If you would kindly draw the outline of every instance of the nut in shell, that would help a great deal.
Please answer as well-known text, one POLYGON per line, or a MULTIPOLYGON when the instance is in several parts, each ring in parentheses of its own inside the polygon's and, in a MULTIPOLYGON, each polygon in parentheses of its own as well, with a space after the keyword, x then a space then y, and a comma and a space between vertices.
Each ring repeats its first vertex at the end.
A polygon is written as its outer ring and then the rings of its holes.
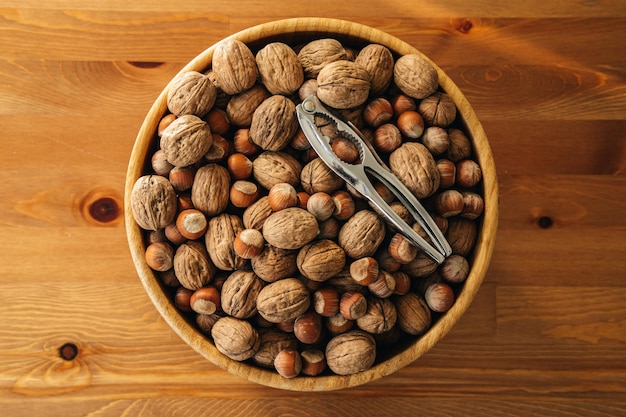
POLYGON ((317 90, 317 95, 322 102, 336 109, 348 109, 360 106, 367 100, 370 90, 369 74, 365 68, 352 61, 343 60, 327 64, 319 73, 317 79, 318 83, 317 90))
POLYGON ((168 107, 171 112, 178 116, 188 114, 192 114, 201 117, 205 116, 212 108, 217 98, 217 90, 211 81, 208 76, 196 71, 189 71, 179 75, 174 79, 168 90, 167 99, 168 107))
POLYGON ((266 320, 272 323, 279 323, 293 320, 308 310, 311 302, 309 292, 305 285, 299 279, 293 278, 286 278, 266 285, 259 293, 256 301, 259 314, 266 320))
POLYGON ((360 330, 352 330, 334 337, 327 343, 325 354, 328 367, 335 373, 339 375, 349 375, 364 371, 370 368, 374 363, 376 356, 376 344, 372 335, 360 330))
POLYGON ((168 162, 175 166, 188 166, 200 161, 209 150, 213 142, 213 138, 208 124, 198 117, 194 115, 183 115, 174 120, 162 133, 160 145, 166 156, 168 162))
POLYGON ((211 335, 214 341, 216 347, 221 353, 234 360, 241 361, 249 359, 254 356, 260 345, 260 338, 258 333, 248 321, 226 316, 218 320, 213 326, 211 330, 211 335))
POLYGON ((263 227, 263 236, 270 245, 283 249, 299 249, 314 239, 319 234, 319 227, 317 221, 313 215, 307 211, 297 207, 291 207, 271 214, 266 220, 263 227))
POLYGON ((137 179, 132 189, 130 201, 133 217, 139 226, 146 230, 158 230, 163 228, 174 221, 176 215, 177 205, 176 193, 174 189, 167 179, 161 176, 155 175, 146 175, 137 179))
POLYGON ((226 39, 216 45, 212 61, 213 71, 217 83, 222 91, 230 95, 234 95, 249 89, 255 84, 258 74, 258 70, 255 58, 253 54, 246 44, 241 41, 233 39, 226 39))
POLYGON ((304 71, 296 53, 291 47, 284 43, 280 42, 274 42, 266 45, 257 52, 256 59, 258 69, 261 81, 271 94, 275 94, 290 95, 296 92, 300 87, 304 80, 304 71))

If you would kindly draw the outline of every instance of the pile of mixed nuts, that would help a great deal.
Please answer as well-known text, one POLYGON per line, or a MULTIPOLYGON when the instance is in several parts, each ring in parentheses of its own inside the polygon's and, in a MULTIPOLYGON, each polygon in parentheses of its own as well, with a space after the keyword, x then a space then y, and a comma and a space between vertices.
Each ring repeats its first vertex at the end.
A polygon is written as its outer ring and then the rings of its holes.
MULTIPOLYGON (((211 65, 204 73, 191 71, 179 75, 170 85, 167 98, 169 112, 162 119, 154 136, 159 148, 151 157, 151 170, 136 181, 130 202, 136 223, 146 231, 146 262, 172 293, 176 307, 193 317, 199 329, 212 339, 217 349, 230 358, 274 369, 287 379, 298 375, 351 374, 371 368, 381 351, 402 339, 421 336, 452 305, 470 270, 468 259, 476 242, 483 206, 480 165, 474 160, 471 143, 458 119, 454 101, 439 88, 437 70, 419 54, 396 57, 384 46, 371 44, 359 49, 347 48, 336 39, 317 39, 296 47, 273 41, 255 52, 240 41, 229 39, 216 44, 211 65), (357 126, 389 167, 430 212, 451 245, 454 253, 439 266, 383 221, 358 194, 334 174, 312 150, 297 123, 295 108, 297 103, 314 92, 323 103, 357 126)), ((331 138, 334 152, 347 163, 359 157, 354 144, 322 119, 318 127, 331 138)), ((419 233, 424 233, 407 211, 381 183, 376 188, 396 212, 419 233)))

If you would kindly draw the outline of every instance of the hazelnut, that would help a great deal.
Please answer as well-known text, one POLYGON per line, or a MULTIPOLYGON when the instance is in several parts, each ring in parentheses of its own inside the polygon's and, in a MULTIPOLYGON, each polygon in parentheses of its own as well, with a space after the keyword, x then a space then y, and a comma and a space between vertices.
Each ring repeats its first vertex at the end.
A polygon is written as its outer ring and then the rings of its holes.
POLYGON ((454 185, 456 176, 456 165, 451 161, 447 159, 438 159, 436 163, 438 170, 440 174, 440 188, 445 189, 450 187, 454 185))
POLYGON ((332 150, 338 158, 347 163, 354 163, 359 157, 359 152, 357 148, 354 143, 350 140, 342 137, 337 137, 332 140, 331 145, 332 150))
POLYGON ((301 191, 297 193, 297 201, 298 199, 297 207, 301 208, 306 210, 308 200, 310 196, 307 192, 301 191))
POLYGON ((187 239, 195 240, 203 236, 207 228, 207 220, 204 214, 199 210, 191 208, 181 211, 178 215, 176 221, 176 226, 181 235, 187 239))
POLYGON ((268 194, 268 202, 273 211, 279 211, 286 208, 295 207, 298 203, 298 196, 295 187, 288 183, 277 183, 272 186, 268 194))
POLYGON ((274 362, 274 366, 276 370, 282 377, 287 378, 294 378, 300 374, 302 369, 302 362, 300 354, 297 350, 293 349, 284 349, 279 352, 276 356, 274 362))
POLYGON ((455 180, 457 185, 461 187, 469 188, 473 187, 478 184, 482 178, 482 172, 480 167, 477 162, 470 159, 466 159, 461 161, 457 162, 456 167, 456 176, 455 180))
POLYGON ((244 259, 251 259, 259 255, 263 251, 265 244, 263 237, 260 231, 256 229, 243 229, 236 237, 233 243, 233 249, 237 255, 244 259))
POLYGON ((424 129, 424 120, 422 116, 416 111, 409 111, 402 112, 398 117, 396 123, 399 130, 402 134, 404 136, 411 139, 416 139, 423 135, 424 129))
POLYGON ((249 135, 249 128, 241 128, 236 130, 233 137, 233 144, 235 151, 243 154, 249 157, 259 152, 260 148, 250 140, 249 135))
POLYGON ((227 114, 225 110, 217 108, 213 108, 205 117, 205 120, 209 126, 212 133, 216 134, 223 135, 227 134, 230 129, 230 121, 227 114))
POLYGON ((299 341, 305 344, 313 344, 318 342, 322 335, 322 320, 320 315, 312 310, 297 317, 294 322, 294 334, 299 341))
POLYGON ((466 258, 462 256, 458 255, 451 255, 443 261, 439 268, 439 272, 442 278, 446 281, 452 283, 459 283, 463 282, 467 278, 469 271, 469 264, 466 258))
POLYGON ((324 221, 318 222, 319 226, 319 233, 316 239, 327 239, 336 240, 340 229, 341 225, 337 219, 332 217, 324 221))
POLYGON ((179 193, 177 198, 178 202, 178 210, 181 211, 194 208, 193 202, 189 193, 179 193))
POLYGON ((457 254, 463 256, 467 256, 475 246, 478 233, 478 226, 475 221, 459 217, 451 217, 448 221, 448 226, 445 235, 452 249, 453 254, 457 254))
POLYGON ((435 200, 435 209, 437 213, 444 217, 448 217, 455 216, 461 213, 463 209, 463 198, 462 194, 458 191, 453 189, 449 189, 442 192, 436 195, 435 200))
POLYGON ((372 127, 376 128, 389 121, 390 121, 393 116, 393 109, 391 103, 386 99, 382 97, 377 97, 368 103, 363 110, 363 117, 365 122, 372 127))
POLYGON ((434 155, 438 155, 444 153, 448 149, 450 142, 447 131, 439 126, 430 126, 424 130, 422 137, 422 142, 430 152, 434 155))
POLYGON ((462 191, 463 201, 463 209, 460 216, 467 219, 474 220, 478 218, 482 214, 484 210, 484 201, 482 197, 478 194, 473 192, 467 191, 462 191))
POLYGON ((147 246, 145 253, 145 259, 148 266, 156 271, 164 272, 172 268, 173 266, 174 249, 168 242, 154 242, 147 246))
POLYGON ((164 129, 168 127, 177 117, 174 113, 170 113, 166 115, 159 121, 159 123, 157 129, 157 133, 159 137, 161 137, 164 129))
POLYGON ((340 312, 346 319, 351 320, 357 320, 365 314, 367 310, 367 301, 365 297, 362 293, 356 292, 347 292, 342 294, 340 302, 340 312))
POLYGON ((300 151, 304 151, 310 149, 311 145, 307 138, 302 129, 298 129, 294 136, 292 138, 290 142, 290 146, 294 149, 300 151))
POLYGON ((389 247, 385 246, 378 251, 376 255, 376 259, 378 263, 380 269, 384 270, 391 273, 398 271, 403 266, 394 259, 391 255, 389 251, 389 247))
POLYGON ((180 286, 176 291, 174 297, 174 303, 176 307, 180 310, 184 312, 189 312, 193 311, 191 308, 190 300, 193 293, 193 290, 180 286))
POLYGON ((396 118, 401 114, 406 111, 417 111, 417 106, 414 99, 404 94, 397 94, 391 98, 390 102, 392 106, 394 114, 396 118))
POLYGON ((431 310, 441 313, 449 310, 455 302, 455 296, 453 291, 449 284, 441 282, 433 283, 426 289, 424 297, 431 310))
POLYGON ((373 145, 376 150, 385 153, 391 153, 402 145, 402 137, 400 129, 395 125, 391 123, 386 123, 379 126, 374 133, 373 145))
POLYGON ((471 143, 469 139, 462 130, 455 128, 450 128, 447 130, 450 143, 448 149, 444 154, 445 157, 455 163, 470 157, 472 148, 471 143))
POLYGON ((298 97, 303 101, 308 97, 316 93, 317 89, 317 79, 312 78, 304 81, 300 87, 298 91, 298 97))
POLYGON ((314 310, 320 315, 324 317, 330 317, 336 315, 339 311, 339 295, 337 291, 333 288, 329 287, 325 287, 317 290, 312 294, 312 301, 314 310))
POLYGON ((174 166, 168 162, 164 151, 160 149, 153 154, 151 161, 151 165, 154 171, 157 175, 164 176, 168 176, 170 171, 172 170, 174 166))
POLYGON ((352 197, 347 191, 339 190, 332 194, 332 199, 335 207, 332 215, 335 219, 340 220, 346 220, 351 217, 355 213, 356 209, 354 200, 352 197))
POLYGON ((253 164, 247 156, 242 153, 237 152, 230 155, 227 160, 227 167, 230 174, 233 179, 237 180, 244 180, 250 177, 252 173, 253 164))
POLYGON ((383 183, 379 181, 378 181, 374 183, 374 188, 376 191, 382 198, 387 204, 391 204, 396 197, 389 187, 388 187, 383 183))
POLYGON ((220 303, 220 293, 215 287, 207 286, 198 289, 194 291, 190 298, 190 307, 195 313, 211 315, 221 308, 220 303))
POLYGON ((356 321, 347 319, 340 313, 337 313, 336 315, 328 317, 324 320, 325 327, 331 334, 335 335, 347 332, 351 330, 354 326, 355 322, 356 321))
POLYGON ((395 280, 392 274, 384 270, 380 270, 377 279, 372 283, 367 286, 370 292, 380 298, 387 298, 391 296, 395 290, 395 280))
POLYGON ((394 278, 395 284, 394 295, 402 295, 407 294, 411 289, 412 283, 411 279, 407 273, 400 271, 398 271, 391 274, 394 278))
POLYGON ((177 246, 187 242, 188 238, 182 235, 175 221, 172 223, 167 225, 164 229, 164 233, 168 240, 172 243, 177 246))
POLYGON ((414 259, 418 252, 418 248, 411 243, 405 236, 399 233, 395 233, 392 237, 389 246, 389 253, 398 263, 403 264, 408 264, 414 259))
POLYGON ((222 317, 215 313, 213 314, 196 314, 195 321, 200 330, 206 335, 210 335, 213 325, 222 317))
POLYGON ((349 267, 350 275, 354 281, 363 286, 367 286, 373 283, 378 279, 379 271, 379 266, 377 260, 372 257, 362 257, 364 258, 357 259, 352 262, 349 267))
POLYGON ((257 185, 253 182, 245 180, 236 180, 232 185, 230 189, 230 201, 235 207, 244 208, 248 207, 256 201, 258 197, 259 193, 257 185))
POLYGON ((315 349, 306 349, 300 353, 301 357, 302 364, 302 368, 301 373, 305 375, 312 376, 316 376, 321 374, 326 368, 326 360, 324 354, 321 350, 315 349))
POLYGON ((313 214, 318 221, 323 221, 328 219, 332 216, 334 212, 336 207, 334 202, 331 196, 324 192, 317 192, 310 195, 307 204, 307 210, 312 214, 313 214))

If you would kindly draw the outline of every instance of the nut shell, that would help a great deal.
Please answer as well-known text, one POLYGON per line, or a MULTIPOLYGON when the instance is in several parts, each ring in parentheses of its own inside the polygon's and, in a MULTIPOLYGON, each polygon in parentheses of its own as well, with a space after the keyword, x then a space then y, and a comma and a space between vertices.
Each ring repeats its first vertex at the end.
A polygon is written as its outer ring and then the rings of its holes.
POLYGON ((407 142, 391 153, 389 160, 389 165, 392 171, 405 186, 419 199, 427 197, 435 193, 439 187, 440 179, 440 174, 435 161, 432 155, 424 145, 414 142, 407 142))
POLYGON ((223 283, 221 295, 221 306, 225 313, 231 316, 241 319, 249 319, 257 313, 256 304, 256 299, 264 284, 252 271, 243 270, 239 270, 232 273, 223 283))
POLYGON ((361 210, 347 220, 340 230, 338 237, 339 246, 343 248, 348 256, 355 259, 372 256, 383 241, 385 234, 385 225, 378 215, 369 210, 361 210))
POLYGON ((271 94, 276 94, 291 95, 299 89, 304 80, 304 71, 296 53, 291 47, 284 43, 280 42, 274 42, 266 45, 257 53, 256 58, 257 65, 261 81, 271 94))
POLYGON ((313 215, 306 210, 296 207, 292 207, 274 213, 269 216, 265 222, 263 228, 263 236, 269 244, 282 249, 299 249, 314 239, 319 234, 319 229, 317 221, 313 215))
POLYGON ((176 193, 173 187, 166 178, 156 175, 146 175, 137 179, 132 189, 130 203, 134 219, 142 229, 155 231, 163 228, 175 220, 177 208, 177 200, 176 193))
POLYGON ((371 93, 374 95, 379 95, 385 92, 393 77, 394 63, 394 59, 390 50, 385 46, 378 44, 369 44, 360 50, 355 60, 355 62, 363 67, 368 72, 370 77, 371 93))
POLYGON ((246 44, 241 41, 233 39, 227 39, 218 43, 215 48, 212 59, 213 74, 221 90, 230 95, 234 95, 242 92, 250 88, 255 84, 258 74, 258 70, 255 58, 251 51, 246 44))
POLYGON ((196 71, 189 71, 180 75, 174 79, 169 87, 167 95, 167 104, 170 111, 177 116, 192 114, 201 117, 205 116, 212 108, 217 98, 217 90, 211 81, 208 76, 196 71))
POLYGON ((262 149, 272 151, 279 151, 288 145, 298 128, 298 123, 296 119, 296 108, 294 102, 282 95, 273 95, 262 102, 254 112, 252 117, 249 134, 250 140, 262 149))
POLYGON ((354 330, 338 335, 331 339, 327 345, 325 353, 328 367, 336 374, 341 375, 351 375, 369 369, 374 363, 376 356, 376 344, 373 336, 363 331, 357 330, 354 330))
POLYGON ((211 259, 217 268, 227 271, 236 270, 243 266, 246 260, 237 255, 234 249, 234 241, 237 235, 244 229, 242 221, 239 216, 223 213, 210 219, 205 237, 206 247, 211 259))
POLYGON ((234 360, 241 361, 249 359, 254 355, 259 348, 261 340, 257 331, 249 322, 228 316, 220 319, 214 324, 211 330, 211 335, 214 341, 216 348, 223 354, 234 360))
POLYGON ((430 310, 425 300, 421 298, 418 294, 411 292, 401 296, 394 296, 392 300, 396 307, 397 315, 397 323, 400 329, 405 332, 412 335, 418 335, 424 333, 430 326, 432 319, 430 310))
POLYGON ((311 41, 302 47, 298 54, 298 58, 302 66, 306 79, 317 78, 321 69, 331 62, 347 59, 346 51, 340 42, 335 39, 328 38, 324 39, 318 39, 311 41))
POLYGON ((209 284, 213 279, 215 272, 215 268, 208 255, 206 248, 200 242, 192 241, 180 245, 175 252, 173 265, 176 276, 183 287, 194 291, 209 284))
POLYGON ((214 216, 224 211, 229 203, 230 176, 226 168, 216 164, 208 164, 198 169, 195 176, 191 191, 191 197, 194 207, 209 216, 214 216))
POLYGON ((259 314, 266 320, 272 323, 279 323, 293 320, 300 315, 307 311, 310 305, 310 299, 309 292, 305 285, 299 280, 295 278, 286 278, 267 285, 260 291, 256 301, 259 314))
POLYGON ((300 163, 292 156, 284 152, 278 151, 265 151, 258 156, 253 162, 253 176, 259 184, 268 190, 278 183, 287 183, 294 186, 298 184, 302 167, 300 163))
POLYGON ((160 142, 161 148, 165 154, 168 162, 175 166, 188 166, 200 161, 209 150, 213 141, 213 138, 208 124, 198 117, 194 115, 187 114, 179 117, 163 130, 160 142))
POLYGON ((403 93, 410 97, 417 99, 422 99, 430 95, 435 92, 438 86, 438 74, 434 66, 426 59, 420 55, 416 54, 407 54, 397 59, 394 68, 394 82, 403 93))
POLYGON ((370 90, 370 76, 368 72, 365 68, 354 62, 345 60, 341 60, 326 65, 319 73, 317 77, 317 95, 322 102, 336 109, 349 109, 362 105, 367 100, 370 90))
POLYGON ((315 281, 322 282, 336 275, 342 271, 346 263, 346 257, 345 252, 341 247, 331 240, 325 239, 312 242, 301 248, 297 257, 297 267, 302 274, 309 279, 315 281))

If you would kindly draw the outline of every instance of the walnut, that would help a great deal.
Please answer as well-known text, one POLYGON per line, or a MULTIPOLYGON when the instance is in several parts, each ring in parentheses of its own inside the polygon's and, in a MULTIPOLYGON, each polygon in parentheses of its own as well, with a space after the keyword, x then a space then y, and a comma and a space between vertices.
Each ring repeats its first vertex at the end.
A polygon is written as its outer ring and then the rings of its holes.
POLYGON ((154 231, 162 229, 166 226, 174 221, 177 213, 177 199, 175 190, 169 181, 164 177, 157 175, 144 175, 137 179, 133 187, 131 194, 130 203, 133 217, 139 226, 144 229, 154 231))
POLYGON ((355 62, 365 68, 370 77, 370 86, 371 94, 376 96, 383 94, 389 85, 393 77, 394 63, 394 59, 390 50, 385 46, 377 44, 369 44, 359 51, 355 59, 355 62))
POLYGON ((247 127, 251 125, 253 113, 262 102, 271 96, 266 89, 261 85, 256 85, 251 88, 232 97, 228 103, 226 109, 226 113, 232 125, 242 127, 247 127))
POLYGON ((260 332, 261 342, 259 348, 252 359, 256 364, 266 368, 274 368, 274 360, 279 352, 286 349, 298 349, 298 341, 293 333, 288 333, 274 329, 268 329, 268 330, 260 332))
POLYGON ((300 178, 300 183, 305 191, 310 195, 311 195, 317 192, 325 192, 329 194, 333 193, 343 186, 344 181, 338 176, 319 158, 315 158, 304 166, 301 171, 300 178))
POLYGON ((198 169, 195 175, 191 191, 191 199, 194 207, 209 216, 214 216, 224 211, 228 205, 229 199, 230 176, 226 168, 216 164, 208 164, 198 169))
POLYGON ((429 196, 436 192, 439 187, 440 181, 440 174, 435 161, 432 155, 424 145, 416 142, 406 142, 392 153, 389 158, 389 167, 402 183, 418 198, 424 198, 429 196))
POLYGON ((194 291, 205 286, 212 281, 215 274, 215 267, 211 261, 204 245, 197 241, 190 241, 180 245, 177 249, 174 256, 174 269, 176 276, 183 287, 188 289, 194 291))
POLYGON ((272 323, 279 323, 288 321, 294 319, 308 310, 310 306, 310 294, 303 282, 296 278, 287 278, 268 284, 259 292, 257 299, 257 309, 259 314, 266 320, 272 323))
POLYGON ((267 244, 265 248, 259 256, 252 258, 251 265, 253 270, 259 278, 266 282, 273 282, 293 275, 298 270, 296 260, 297 256, 297 252, 292 250, 287 250, 278 248, 267 244))
POLYGON ((370 76, 367 70, 360 65, 354 62, 345 60, 341 60, 326 65, 319 73, 317 79, 318 83, 317 88, 317 95, 322 102, 336 109, 348 109, 360 106, 367 100, 370 90, 370 76))
POLYGON ((283 249, 299 249, 314 239, 319 232, 318 223, 314 216, 306 210, 296 207, 291 207, 274 213, 268 217, 264 224, 263 231, 263 236, 270 245, 283 249))
POLYGON ((392 297, 392 301, 396 307, 398 327, 407 334, 416 335, 423 334, 429 327, 432 321, 431 312, 425 300, 415 293, 410 292, 404 295, 392 297))
POLYGON ((298 55, 299 59, 304 71, 305 78, 309 79, 317 77, 321 69, 329 63, 340 60, 346 60, 347 56, 346 51, 339 41, 329 38, 327 39, 319 39, 311 41, 302 47, 298 55))
POLYGON ((273 212, 272 208, 269 204, 269 196, 263 196, 258 200, 247 208, 245 210, 242 218, 244 227, 248 229, 252 229, 261 230, 265 221, 273 212))
POLYGON ((237 361, 243 361, 251 358, 259 349, 261 340, 257 331, 249 322, 232 317, 227 316, 219 319, 213 326, 211 330, 211 335, 218 351, 230 358, 237 361))
POLYGON ((264 150, 275 151, 279 151, 289 144, 291 139, 298 129, 298 122, 296 118, 296 105, 289 99, 281 95, 275 95, 268 98, 261 103, 253 113, 249 134, 250 140, 264 150))
POLYGON ((284 152, 278 151, 265 151, 258 156, 253 162, 253 175, 257 182, 268 190, 272 188, 275 184, 282 183, 287 183, 295 186, 299 182, 302 169, 301 164, 292 156, 284 152))
POLYGON ((208 151, 213 141, 213 138, 208 124, 198 117, 194 115, 184 115, 174 120, 168 127, 163 130, 160 141, 160 146, 164 153, 168 162, 175 166, 179 166, 183 167, 192 165, 201 160, 208 151))
POLYGON ((297 266, 300 272, 307 278, 314 281, 322 282, 334 276, 342 271, 346 263, 346 255, 344 250, 333 241, 325 239, 309 243, 300 249, 297 258, 297 266))
POLYGON ((224 270, 236 270, 241 268, 245 264, 246 260, 237 255, 233 247, 233 243, 236 237, 243 229, 243 224, 241 218, 231 214, 223 213, 210 219, 205 236, 206 245, 211 259, 217 268, 224 270))
POLYGON ((221 306, 224 312, 229 315, 241 319, 246 319, 256 315, 256 299, 264 284, 252 271, 243 270, 239 270, 232 273, 223 283, 221 293, 221 306))
POLYGON ((354 214, 342 227, 339 232, 338 239, 339 245, 346 251, 347 255, 355 259, 373 255, 382 242, 385 236, 385 225, 378 215, 369 210, 361 210, 354 214))
POLYGON ((389 331, 395 326, 397 319, 396 307, 390 299, 386 298, 380 298, 373 296, 368 296, 367 301, 368 305, 366 313, 357 320, 357 326, 363 330, 373 334, 380 334, 389 331))
POLYGON ((167 101, 168 109, 175 115, 180 116, 188 114, 192 114, 201 117, 205 116, 212 108, 215 103, 217 95, 217 90, 208 76, 196 71, 189 71, 179 75, 173 80, 168 89, 167 96, 167 101))
POLYGON ((328 367, 336 374, 341 375, 351 375, 369 369, 373 364, 376 358, 376 344, 373 336, 363 331, 357 330, 353 330, 336 336, 329 341, 326 347, 325 353, 328 367))
POLYGON ((258 71, 255 58, 253 54, 246 44, 241 41, 233 39, 227 39, 218 43, 215 47, 212 60, 212 67, 217 82, 220 88, 227 94, 234 95, 242 92, 252 87, 256 82, 258 71))
POLYGON ((401 91, 408 96, 417 99, 422 99, 434 93, 438 87, 438 72, 430 61, 418 54, 408 54, 402 56, 396 60, 394 67, 394 82, 401 91))
POLYGON ((295 51, 285 43, 277 42, 273 42, 268 44, 257 52, 256 59, 261 81, 271 94, 275 94, 290 95, 296 92, 300 87, 304 80, 304 74, 302 66, 295 51))
POLYGON ((439 265, 424 253, 425 252, 419 251, 413 260, 407 264, 402 266, 402 271, 406 273, 410 276, 414 278, 419 278, 428 276, 436 270, 439 265))
POLYGON ((446 237, 452 249, 453 254, 457 255, 466 256, 471 252, 475 245, 478 233, 478 226, 476 222, 471 220, 455 217, 449 219, 447 232, 446 233, 446 237))
POLYGON ((428 125, 433 126, 446 127, 454 121, 456 117, 456 106, 453 100, 447 93, 437 92, 423 99, 418 106, 418 111, 422 116, 424 120, 428 125))

